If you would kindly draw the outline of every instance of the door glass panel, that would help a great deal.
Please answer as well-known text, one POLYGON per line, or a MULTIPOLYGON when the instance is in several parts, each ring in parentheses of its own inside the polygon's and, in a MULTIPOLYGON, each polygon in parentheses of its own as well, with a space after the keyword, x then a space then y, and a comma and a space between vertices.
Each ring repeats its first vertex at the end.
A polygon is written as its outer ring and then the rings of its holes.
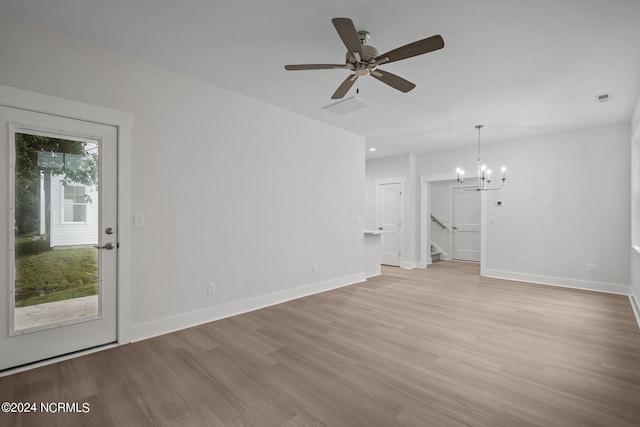
POLYGON ((97 247, 99 240, 99 201, 98 186, 99 142, 95 140, 35 132, 33 133, 15 133, 14 215, 15 219, 13 305, 13 329, 17 333, 39 330, 96 318, 100 312, 99 265, 97 247))

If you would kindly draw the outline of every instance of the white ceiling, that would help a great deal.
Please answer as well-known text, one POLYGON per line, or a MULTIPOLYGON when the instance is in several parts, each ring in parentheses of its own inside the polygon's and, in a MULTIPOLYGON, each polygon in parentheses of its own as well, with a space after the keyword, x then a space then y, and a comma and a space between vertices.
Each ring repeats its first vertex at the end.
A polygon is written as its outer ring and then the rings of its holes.
POLYGON ((474 124, 484 123, 482 142, 487 143, 570 129, 629 121, 640 94, 640 0, 339 0, 0 0, 0 8, 95 42, 124 53, 366 136, 368 145, 378 148, 369 158, 412 152, 420 153, 474 145, 476 136, 474 124), (350 17, 359 29, 371 32, 370 44, 382 52, 439 33, 445 40, 445 49, 380 67, 414 82, 418 87, 405 95, 370 77, 359 79, 360 98, 372 107, 340 116, 321 108, 333 102, 329 97, 347 75, 347 70, 284 71, 284 64, 344 62, 345 50, 330 20, 334 17, 350 17), (596 95, 613 93, 611 102, 597 104, 596 95))

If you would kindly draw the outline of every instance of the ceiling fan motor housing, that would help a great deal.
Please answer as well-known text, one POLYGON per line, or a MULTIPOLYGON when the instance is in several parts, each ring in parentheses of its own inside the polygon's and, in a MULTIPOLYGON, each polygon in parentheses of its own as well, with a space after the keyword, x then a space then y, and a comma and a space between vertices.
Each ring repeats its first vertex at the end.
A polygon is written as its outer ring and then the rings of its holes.
MULTIPOLYGON (((368 63, 379 55, 378 51, 375 47, 368 45, 362 45, 363 56, 360 61, 368 63)), ((358 62, 354 56, 352 52, 346 52, 346 64, 357 64, 358 62)))

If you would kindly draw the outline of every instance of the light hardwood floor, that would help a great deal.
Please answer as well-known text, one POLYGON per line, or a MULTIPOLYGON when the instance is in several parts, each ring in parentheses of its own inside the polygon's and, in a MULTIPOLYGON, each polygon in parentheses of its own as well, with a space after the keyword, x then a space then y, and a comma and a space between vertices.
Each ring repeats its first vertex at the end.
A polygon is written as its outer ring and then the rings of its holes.
POLYGON ((37 402, 88 402, 91 410, 86 414, 0 414, 0 425, 55 425, 143 426, 147 425, 294 426, 640 426, 640 333, 627 297, 484 278, 480 278, 477 265, 442 261, 425 270, 382 269, 384 274, 363 283, 316 295, 193 328, 9 376, 0 379, 0 401, 37 402))

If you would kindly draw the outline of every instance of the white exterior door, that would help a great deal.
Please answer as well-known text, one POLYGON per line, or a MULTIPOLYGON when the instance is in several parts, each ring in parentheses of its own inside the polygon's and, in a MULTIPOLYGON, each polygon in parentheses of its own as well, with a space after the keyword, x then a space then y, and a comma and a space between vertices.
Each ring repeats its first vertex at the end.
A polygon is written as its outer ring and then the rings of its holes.
POLYGON ((0 302, 0 371, 74 352, 116 342, 117 212, 117 131, 115 127, 7 107, 0 107, 0 206, 4 206, 0 213, 0 302))
POLYGON ((452 259, 457 260, 471 261, 480 262, 480 191, 461 191, 452 189, 452 215, 453 219, 452 230, 452 259))
POLYGON ((381 183, 377 184, 376 195, 376 227, 382 233, 381 238, 381 263, 385 265, 396 266, 400 266, 400 240, 402 204, 402 185, 399 181, 392 183, 381 183))

